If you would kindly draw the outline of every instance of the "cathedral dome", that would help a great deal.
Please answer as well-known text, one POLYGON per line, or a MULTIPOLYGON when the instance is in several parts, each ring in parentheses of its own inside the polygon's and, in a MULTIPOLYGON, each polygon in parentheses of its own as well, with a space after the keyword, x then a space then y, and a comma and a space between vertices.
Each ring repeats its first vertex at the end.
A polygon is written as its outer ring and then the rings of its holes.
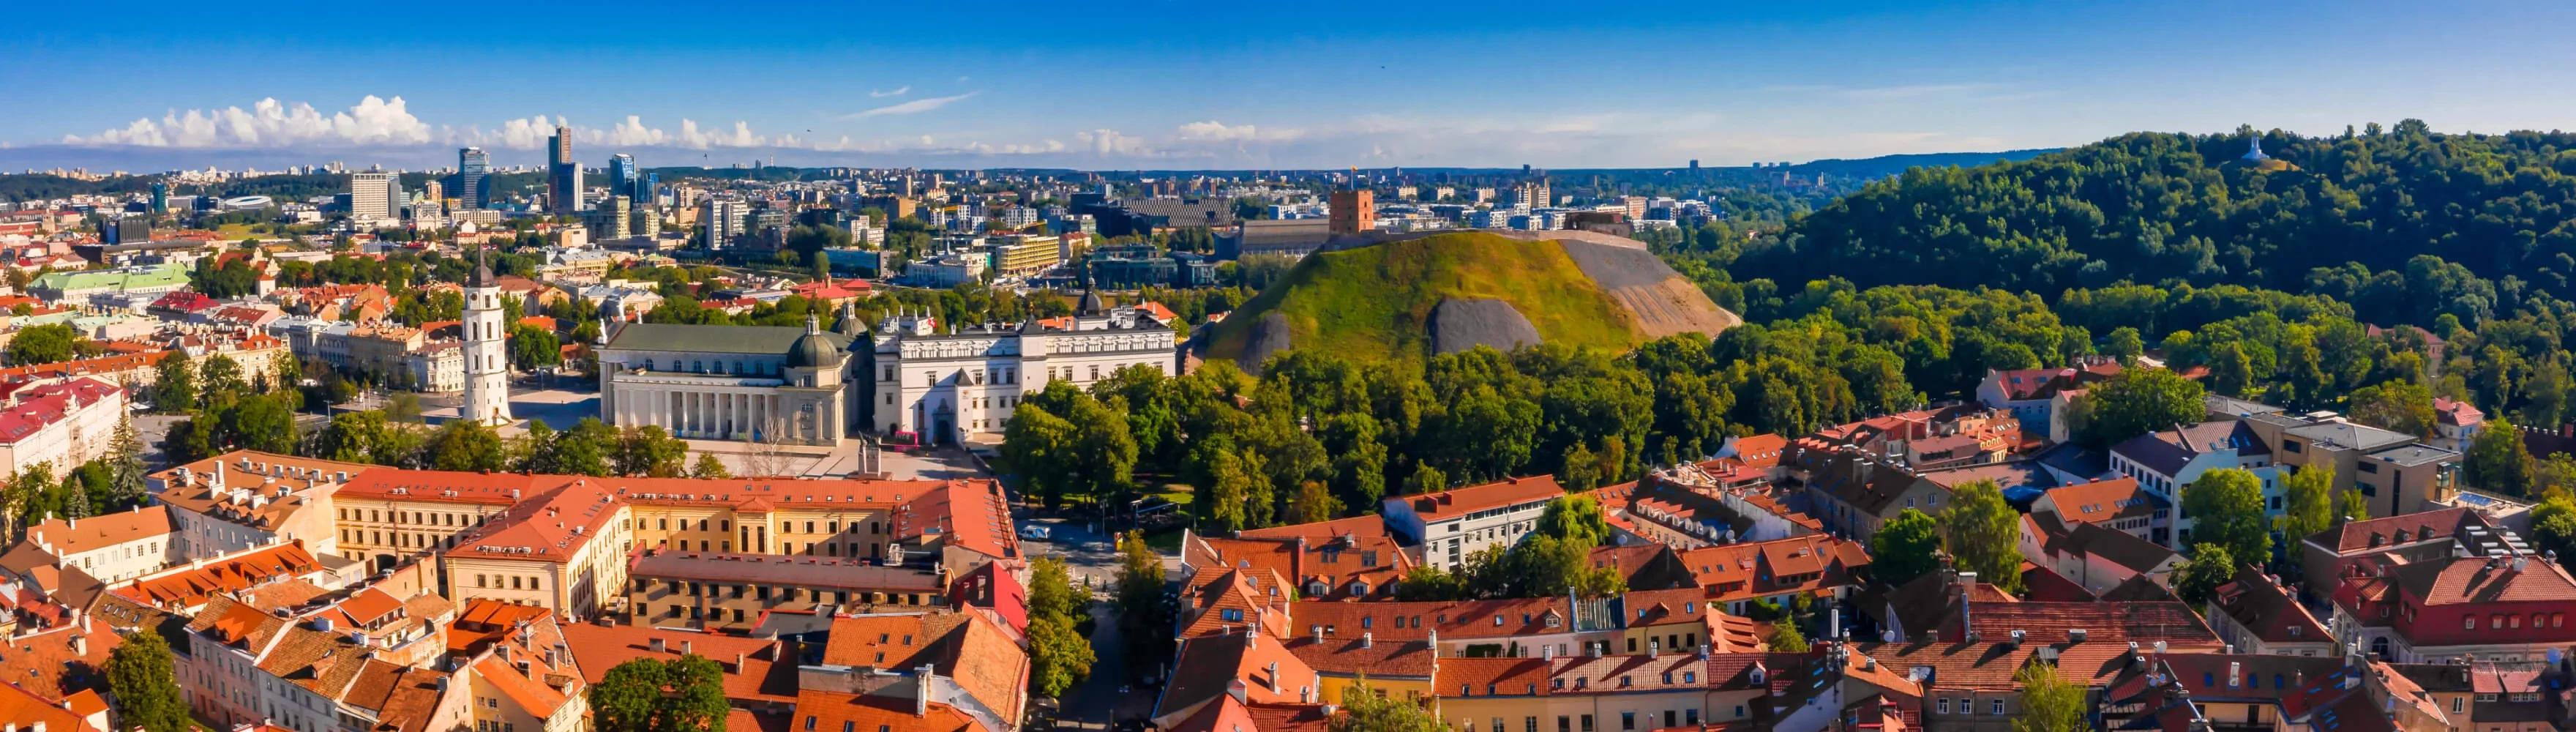
POLYGON ((808 368, 838 365, 841 352, 828 337, 820 333, 808 333, 797 340, 787 352, 787 366, 791 368, 808 368))

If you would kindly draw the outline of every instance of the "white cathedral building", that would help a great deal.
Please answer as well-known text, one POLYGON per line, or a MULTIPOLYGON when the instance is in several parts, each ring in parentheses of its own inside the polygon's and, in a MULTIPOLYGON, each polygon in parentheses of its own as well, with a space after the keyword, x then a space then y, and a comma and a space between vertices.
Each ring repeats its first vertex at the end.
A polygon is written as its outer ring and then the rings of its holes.
POLYGON ((682 438, 825 445, 870 429, 902 441, 936 444, 995 442, 1022 396, 1060 380, 1085 388, 1125 367, 1143 365, 1168 375, 1179 373, 1178 331, 1147 311, 1131 307, 1105 308, 1097 294, 1085 293, 1075 315, 1003 325, 943 329, 934 316, 903 314, 885 317, 872 334, 847 306, 834 331, 823 331, 811 316, 805 328, 629 323, 618 326, 598 348, 602 421, 618 427, 657 425, 682 438))
POLYGON ((620 325, 598 349, 602 421, 617 427, 658 425, 681 439, 744 440, 786 444, 831 445, 865 426, 858 413, 864 385, 854 389, 849 382, 856 377, 849 336, 823 331, 812 315, 804 328, 755 326, 630 323, 620 325))

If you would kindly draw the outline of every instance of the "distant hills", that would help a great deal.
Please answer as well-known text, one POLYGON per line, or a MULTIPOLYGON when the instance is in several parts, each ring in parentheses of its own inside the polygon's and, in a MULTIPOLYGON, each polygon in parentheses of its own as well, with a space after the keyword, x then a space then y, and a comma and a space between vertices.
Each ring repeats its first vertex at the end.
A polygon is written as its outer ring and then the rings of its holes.
POLYGON ((1860 285, 1929 284, 1960 288, 1989 286, 2056 297, 2070 288, 2094 288, 2121 283, 2206 286, 2232 284, 2298 292, 2323 287, 2382 322, 2432 317, 2371 304, 2454 279, 2431 256, 2497 283, 2492 292, 2460 286, 2441 307, 2464 314, 2508 310, 2519 293, 2541 292, 2576 300, 2576 152, 2576 132, 2438 133, 2416 119, 2319 138, 2246 129, 2230 134, 2134 133, 2023 160, 1963 168, 1923 167, 1864 186, 1790 223, 1783 236, 1717 254, 1738 282, 1767 277, 1789 292, 1812 280, 1838 276, 1860 285), (2267 159, 2245 158, 2257 136, 2267 159))
POLYGON ((1309 256, 1203 337, 1204 357, 1232 359, 1251 369, 1277 351, 1319 349, 1348 359, 1367 361, 1414 359, 1486 344, 1506 349, 1543 340, 1624 350, 1650 339, 1685 332, 1716 333, 1741 321, 1634 241, 1583 232, 1502 232, 1475 231, 1418 235, 1309 256))

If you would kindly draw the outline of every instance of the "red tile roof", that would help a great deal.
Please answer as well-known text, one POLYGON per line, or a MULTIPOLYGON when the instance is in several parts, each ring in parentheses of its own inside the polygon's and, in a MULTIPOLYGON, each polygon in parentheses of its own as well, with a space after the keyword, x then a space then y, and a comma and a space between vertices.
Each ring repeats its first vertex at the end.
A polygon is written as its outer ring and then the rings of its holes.
POLYGON ((1479 511, 1550 500, 1566 493, 1552 476, 1541 475, 1507 479, 1495 482, 1403 497, 1399 499, 1411 506, 1413 511, 1427 523, 1457 518, 1479 511))
POLYGON ((977 729, 976 720, 948 704, 930 702, 924 713, 916 714, 912 702, 883 695, 867 695, 817 690, 804 690, 795 697, 795 712, 790 719, 791 729, 821 732, 966 732, 977 729))
POLYGON ((199 563, 194 567, 169 570, 140 578, 132 584, 117 588, 113 593, 149 607, 176 608, 194 608, 204 604, 215 592, 243 590, 262 583, 317 571, 322 567, 299 541, 254 549, 199 563))
POLYGON ((172 531, 168 508, 157 505, 82 519, 52 519, 35 524, 27 529, 27 540, 43 546, 58 557, 87 552, 130 542, 168 536, 172 531))
POLYGON ((1442 660, 1432 685, 1434 694, 1442 697, 1521 696, 1542 696, 1549 693, 1552 664, 1550 659, 1527 657, 1499 657, 1489 658, 1463 657, 1442 660))
POLYGON ((727 699, 736 704, 789 702, 797 697, 796 664, 780 641, 718 634, 622 625, 576 623, 563 626, 562 634, 588 683, 599 683, 615 665, 642 658, 675 660, 690 652, 717 662, 723 669, 723 685, 727 699), (654 640, 661 640, 662 651, 653 650, 654 640))

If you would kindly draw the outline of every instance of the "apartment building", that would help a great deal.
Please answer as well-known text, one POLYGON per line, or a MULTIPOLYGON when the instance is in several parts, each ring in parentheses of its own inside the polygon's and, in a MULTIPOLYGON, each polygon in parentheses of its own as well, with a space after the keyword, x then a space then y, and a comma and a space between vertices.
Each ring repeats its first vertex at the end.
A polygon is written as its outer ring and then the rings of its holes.
POLYGON ((60 518, 41 521, 27 527, 25 542, 12 552, 34 550, 52 558, 52 566, 76 568, 102 582, 112 584, 162 570, 180 558, 167 509, 153 506, 81 519, 60 518))
POLYGON ((867 606, 880 611, 893 607, 946 606, 947 576, 936 565, 926 568, 872 565, 861 559, 644 549, 629 558, 623 607, 630 622, 639 625, 674 625, 749 632, 771 611, 826 612, 850 606, 867 606))
POLYGON ((1488 548, 1513 546, 1532 531, 1548 503, 1566 493, 1552 476, 1530 476, 1430 493, 1385 498, 1382 514, 1389 530, 1409 545, 1423 545, 1426 565, 1453 572, 1471 555, 1488 548))
POLYGON ((182 557, 216 556, 280 542, 302 542, 319 555, 342 555, 334 501, 337 488, 374 466, 247 451, 237 451, 147 475, 147 485, 159 506, 165 508, 175 535, 173 552, 182 557))

